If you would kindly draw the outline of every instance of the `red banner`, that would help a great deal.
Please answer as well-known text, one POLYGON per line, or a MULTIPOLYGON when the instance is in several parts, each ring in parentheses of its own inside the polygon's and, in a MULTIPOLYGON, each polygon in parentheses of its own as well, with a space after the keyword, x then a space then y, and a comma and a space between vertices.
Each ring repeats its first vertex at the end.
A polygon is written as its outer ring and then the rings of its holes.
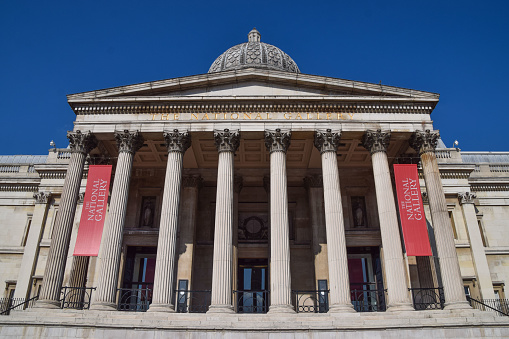
POLYGON ((90 165, 89 168, 84 201, 76 243, 73 256, 98 256, 106 213, 109 191, 112 165, 90 165))
POLYGON ((432 255, 424 212, 418 175, 417 165, 413 164, 408 165, 404 164, 394 164, 394 171, 398 201, 398 205, 406 251, 408 256, 430 256, 432 255))

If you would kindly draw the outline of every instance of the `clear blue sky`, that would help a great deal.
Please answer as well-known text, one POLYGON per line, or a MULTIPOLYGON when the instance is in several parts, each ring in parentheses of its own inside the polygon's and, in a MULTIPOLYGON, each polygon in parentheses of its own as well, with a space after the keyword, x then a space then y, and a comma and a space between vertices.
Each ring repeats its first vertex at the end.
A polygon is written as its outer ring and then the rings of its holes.
POLYGON ((509 1, 287 1, 102 1, 0 1, 0 109, 2 120, 0 138, 0 154, 47 154, 51 139, 60 147, 67 147, 66 131, 71 129, 75 116, 65 100, 67 94, 183 76, 206 73, 213 60, 230 46, 246 41, 249 30, 255 27, 262 33, 262 41, 278 46, 295 60, 303 73, 376 83, 440 93, 441 99, 432 116, 435 125, 448 147, 458 138, 462 150, 508 151, 509 111, 506 101, 509 91, 509 1))

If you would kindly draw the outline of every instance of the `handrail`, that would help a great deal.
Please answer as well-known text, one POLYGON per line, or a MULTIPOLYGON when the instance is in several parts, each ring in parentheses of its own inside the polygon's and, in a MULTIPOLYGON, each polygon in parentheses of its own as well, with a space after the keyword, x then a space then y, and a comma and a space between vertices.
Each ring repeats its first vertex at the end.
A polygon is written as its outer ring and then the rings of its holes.
POLYGON ((26 309, 29 303, 34 301, 38 300, 39 296, 39 295, 36 296, 31 298, 25 301, 15 305, 11 306, 5 310, 0 313, 0 315, 9 315, 11 310, 15 309, 23 305, 23 309, 26 309))
POLYGON ((466 296, 467 300, 473 308, 483 310, 477 306, 480 306, 490 309, 501 314, 501 315, 508 316, 509 316, 509 313, 503 312, 502 310, 498 309, 495 308, 489 305, 488 305, 482 301, 476 299, 469 296, 466 296))

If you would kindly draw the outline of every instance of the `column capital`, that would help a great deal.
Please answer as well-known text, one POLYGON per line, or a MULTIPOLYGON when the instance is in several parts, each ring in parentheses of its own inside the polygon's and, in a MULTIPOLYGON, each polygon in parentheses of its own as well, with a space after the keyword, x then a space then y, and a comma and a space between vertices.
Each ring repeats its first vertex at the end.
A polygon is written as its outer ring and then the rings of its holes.
POLYGON ((98 142, 96 138, 90 131, 83 133, 79 130, 75 131, 77 132, 68 131, 67 136, 70 144, 69 145, 71 152, 87 154, 97 146, 98 142))
POLYGON ((425 192, 425 191, 421 193, 422 200, 423 204, 428 204, 429 202, 429 200, 427 192, 425 192))
POLYGON ((314 145, 321 153, 328 152, 332 152, 336 153, 339 145, 341 135, 341 131, 333 131, 330 129, 323 131, 318 131, 320 130, 315 131, 314 145))
POLYGON ((438 140, 440 136, 438 131, 424 130, 426 131, 415 131, 412 135, 409 141, 410 146, 417 151, 420 155, 424 153, 430 152, 434 152, 436 148, 438 140))
POLYGON ((190 147, 191 143, 191 137, 188 131, 181 132, 180 133, 178 129, 174 129, 174 130, 170 132, 168 131, 164 131, 163 134, 168 152, 178 152, 185 153, 188 148, 190 147))
POLYGON ((239 194, 243 187, 243 177, 238 175, 235 175, 234 178, 234 192, 239 194))
POLYGON ((78 196, 78 204, 83 204, 84 202, 85 192, 80 192, 78 196))
POLYGON ((37 192, 33 194, 34 199, 36 200, 36 204, 47 204, 49 199, 51 195, 51 193, 45 192, 37 192))
POLYGON ((314 175, 310 176, 307 176, 303 179, 306 189, 309 190, 309 188, 322 188, 323 186, 323 176, 321 175, 314 175))
POLYGON ((275 152, 282 152, 286 153, 290 144, 291 134, 291 130, 282 130, 278 128, 278 129, 272 131, 267 129, 265 132, 265 145, 267 149, 270 153, 275 152))
POLYGON ((475 193, 469 192, 460 192, 462 193, 458 193, 458 199, 460 203, 460 205, 467 204, 474 204, 474 199, 478 198, 477 197, 475 193))
POLYGON ((391 136, 391 131, 383 131, 380 129, 376 130, 367 130, 363 136, 362 141, 362 145, 369 151, 371 155, 378 152, 386 152, 389 145, 390 140, 391 136))
POLYGON ((202 187, 203 183, 203 178, 199 175, 186 175, 182 177, 183 188, 184 187, 195 188, 199 189, 202 187))
POLYGON ((123 131, 116 131, 114 134, 117 144, 119 151, 119 153, 124 152, 135 154, 143 145, 144 139, 139 131, 130 132, 128 129, 123 131))
POLYGON ((232 131, 228 129, 224 129, 223 131, 217 130, 214 131, 215 146, 219 152, 236 152, 239 146, 240 142, 240 134, 238 130, 232 131))

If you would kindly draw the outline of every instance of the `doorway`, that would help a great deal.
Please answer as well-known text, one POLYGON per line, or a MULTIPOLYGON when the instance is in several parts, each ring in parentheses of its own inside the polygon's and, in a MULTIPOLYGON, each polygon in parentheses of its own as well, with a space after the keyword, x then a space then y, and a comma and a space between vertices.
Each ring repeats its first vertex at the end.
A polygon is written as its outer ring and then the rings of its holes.
POLYGON ((238 259, 238 281, 237 283, 238 289, 235 293, 236 305, 236 309, 237 313, 266 313, 268 309, 268 259, 238 259))

